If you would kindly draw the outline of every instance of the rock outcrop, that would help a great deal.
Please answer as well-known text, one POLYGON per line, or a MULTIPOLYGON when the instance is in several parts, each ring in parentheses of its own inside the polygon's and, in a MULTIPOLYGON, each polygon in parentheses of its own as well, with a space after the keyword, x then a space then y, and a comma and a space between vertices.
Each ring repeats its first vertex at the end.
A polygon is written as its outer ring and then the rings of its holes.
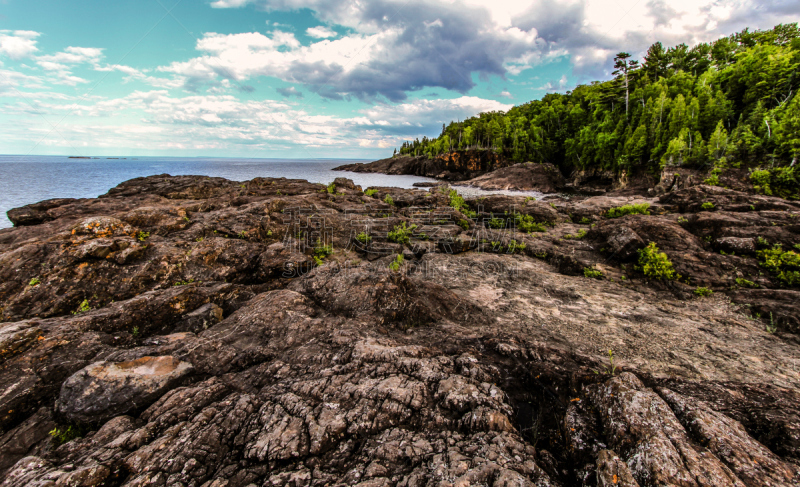
POLYGON ((762 251, 777 246, 789 253, 797 241, 800 204, 705 186, 677 189, 659 197, 603 196, 543 201, 498 195, 468 202, 471 210, 451 208, 448 187, 428 191, 379 188, 369 197, 347 179, 337 179, 332 188, 295 180, 261 178, 243 183, 196 176, 156 176, 127 181, 96 200, 55 200, 12 211, 17 227, 0 231, 0 485, 78 485, 235 487, 281 485, 581 485, 788 486, 800 483, 800 325, 800 290, 764 263, 762 251), (671 262, 680 279, 658 280, 638 269, 640 251, 653 241, 671 262), (633 203, 649 203, 648 213, 608 218, 609 209, 633 203), (715 293, 694 293, 700 284, 715 293))

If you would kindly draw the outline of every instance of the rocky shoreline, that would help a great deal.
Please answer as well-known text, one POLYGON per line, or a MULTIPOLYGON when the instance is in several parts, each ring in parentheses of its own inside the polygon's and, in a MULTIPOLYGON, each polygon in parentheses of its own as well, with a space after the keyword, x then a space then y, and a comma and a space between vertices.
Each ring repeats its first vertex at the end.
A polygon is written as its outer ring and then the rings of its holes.
MULTIPOLYGON (((328 186, 297 180, 259 178, 243 182, 208 177, 160 175, 126 181, 99 198, 51 200, 8 211, 15 228, 0 230, 0 485, 163 486, 243 487, 269 485, 565 485, 791 486, 800 483, 800 292, 792 274, 800 224, 800 203, 718 187, 685 184, 686 175, 645 194, 611 194, 546 200, 499 195, 464 201, 445 186, 430 189, 360 188, 342 177, 328 186)), ((506 167, 506 179, 527 168, 506 167)))

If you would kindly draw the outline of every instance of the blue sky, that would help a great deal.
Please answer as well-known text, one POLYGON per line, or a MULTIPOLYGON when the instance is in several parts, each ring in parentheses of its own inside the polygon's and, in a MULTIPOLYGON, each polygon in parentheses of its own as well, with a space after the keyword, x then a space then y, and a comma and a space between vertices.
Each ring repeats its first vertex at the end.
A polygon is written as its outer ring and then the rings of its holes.
POLYGON ((503 110, 554 91, 565 91, 584 81, 608 78, 613 54, 624 49, 639 57, 656 39, 670 45, 711 40, 746 27, 763 28, 800 19, 800 3, 793 1, 756 2, 745 0, 530 0, 378 0, 355 2, 321 0, 131 0, 66 2, 62 0, 0 0, 0 154, 231 156, 235 157, 384 157, 407 138, 438 135, 442 123, 490 110, 503 110))

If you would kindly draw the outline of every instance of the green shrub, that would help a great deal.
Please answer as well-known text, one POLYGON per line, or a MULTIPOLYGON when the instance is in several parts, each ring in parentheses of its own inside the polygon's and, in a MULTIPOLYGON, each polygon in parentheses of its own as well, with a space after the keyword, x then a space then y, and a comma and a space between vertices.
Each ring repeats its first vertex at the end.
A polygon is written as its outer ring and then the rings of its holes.
POLYGON ((326 190, 328 194, 335 194, 336 190, 336 187, 334 182, 333 182, 326 186, 326 190))
POLYGON ((37 277, 33 278, 29 281, 29 286, 35 286, 41 283, 41 280, 37 277))
POLYGON ((547 230, 545 223, 537 223, 531 215, 515 214, 515 225, 518 230, 526 233, 539 232, 546 232, 547 230))
POLYGON ((712 210, 716 207, 715 206, 712 202, 704 202, 703 204, 702 202, 701 208, 704 210, 712 210))
POLYGON ((639 250, 639 258, 638 262, 640 269, 648 278, 660 280, 670 280, 678 277, 674 269, 672 264, 665 253, 660 252, 655 242, 650 242, 647 247, 639 250))
POLYGON ((333 252, 333 247, 330 245, 324 245, 319 238, 316 245, 313 250, 312 256, 316 264, 320 266, 324 264, 324 259, 331 255, 333 252))
POLYGON ((93 309, 91 307, 89 304, 88 299, 84 299, 80 304, 77 310, 72 312, 73 315, 87 312, 93 309))
POLYGON ((599 279, 603 277, 603 273, 601 271, 594 269, 591 267, 585 267, 583 271, 585 277, 599 279))
POLYGON ((417 228, 417 226, 412 224, 410 227, 407 227, 405 221, 402 224, 394 227, 393 230, 388 233, 388 240, 396 243, 405 244, 409 243, 413 230, 417 228))
POLYGON ((800 254, 793 251, 789 251, 783 252, 781 244, 776 244, 770 249, 757 251, 758 258, 762 261, 761 265, 776 276, 784 286, 796 286, 800 285, 800 254))
POLYGON ((389 269, 394 272, 397 272, 404 261, 404 258, 402 254, 398 254, 393 262, 389 264, 389 269))
POLYGON ((357 240, 363 244, 367 244, 373 239, 365 232, 360 232, 356 237, 357 240))
POLYGON ((506 223, 504 219, 492 217, 489 221, 488 223, 490 228, 496 229, 500 229, 505 227, 505 223, 506 223))
POLYGON ((694 294, 703 297, 709 296, 713 294, 713 290, 710 289, 706 287, 698 287, 694 290, 694 294))
POLYGON ((470 229, 469 228, 470 225, 468 221, 464 219, 460 219, 457 224, 464 230, 466 231, 470 229))
POLYGON ((678 220, 677 220, 679 224, 684 224, 688 223, 688 219, 684 217, 680 216, 682 217, 678 217, 678 220))
POLYGON ((384 202, 392 206, 394 206, 394 202, 393 198, 389 195, 387 194, 384 199, 384 202))
POLYGON ((364 194, 369 197, 373 197, 374 195, 378 193, 378 190, 376 189, 368 189, 364 191, 364 194))
POLYGON ((136 238, 140 241, 144 241, 150 236, 150 232, 145 232, 139 231, 138 233, 137 231, 136 238))
POLYGON ((477 218, 477 212, 471 210, 462 196, 458 194, 457 190, 449 190, 449 196, 450 200, 449 205, 466 216, 470 218, 477 218))
POLYGON ((592 223, 592 220, 586 217, 582 217, 579 223, 584 224, 588 224, 592 223))
POLYGON ((768 170, 755 170, 750 175, 750 180, 757 192, 768 195, 773 195, 785 198, 796 198, 800 197, 800 182, 797 177, 796 167, 776 167, 768 170))
POLYGON ((508 252, 511 253, 515 253, 518 251, 524 251, 527 247, 525 243, 519 243, 515 240, 511 240, 508 246, 508 252))
POLYGON ((588 232, 584 229, 580 229, 576 235, 568 234, 564 235, 563 239, 580 239, 584 238, 587 234, 588 232))
POLYGON ((649 203, 642 203, 638 204, 633 204, 625 205, 620 207, 616 207, 609 209, 606 215, 609 218, 616 218, 624 216, 630 214, 637 214, 650 215, 649 209, 650 205, 649 203))
POLYGON ((748 288, 759 288, 758 284, 743 278, 736 278, 735 281, 738 286, 748 288))
POLYGON ((70 425, 65 428, 61 428, 57 427, 50 431, 49 434, 53 439, 58 446, 62 445, 76 438, 82 437, 84 434, 82 427, 70 425))

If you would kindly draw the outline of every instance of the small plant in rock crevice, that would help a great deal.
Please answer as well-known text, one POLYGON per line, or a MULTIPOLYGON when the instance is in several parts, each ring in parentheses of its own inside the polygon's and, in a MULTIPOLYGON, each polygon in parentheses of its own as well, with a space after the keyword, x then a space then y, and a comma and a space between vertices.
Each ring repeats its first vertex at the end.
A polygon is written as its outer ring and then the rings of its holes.
POLYGON ((705 297, 710 296, 713 294, 713 290, 710 289, 706 287, 698 287, 694 290, 694 294, 701 297, 705 297))
POLYGON ((650 215, 649 209, 651 205, 648 203, 641 203, 637 204, 632 204, 626 205, 619 207, 614 207, 608 210, 606 214, 607 218, 616 218, 628 215, 640 214, 645 215, 650 215))
POLYGON ((400 224, 402 225, 394 226, 393 230, 389 231, 387 237, 389 241, 401 244, 408 244, 413 231, 418 227, 414 224, 408 227, 404 221, 400 224))
POLYGON ((395 259, 394 261, 389 264, 389 269, 394 272, 397 272, 400 268, 404 261, 404 258, 402 254, 398 254, 395 259))
POLYGON ((603 273, 602 272, 591 267, 585 267, 583 271, 584 272, 584 276, 590 278, 599 279, 603 277, 603 273))
POLYGON ((671 280, 681 278, 674 269, 672 264, 665 252, 660 252, 655 242, 651 242, 644 248, 639 250, 639 258, 638 262, 639 268, 648 278, 659 280, 671 280))
POLYGON ((144 242, 146 239, 150 237, 150 232, 146 232, 140 231, 136 233, 136 236, 137 240, 144 242))
POLYGON ((49 432, 50 435, 58 446, 62 445, 74 439, 81 437, 85 434, 84 430, 80 426, 74 425, 69 425, 65 427, 56 427, 49 432))

